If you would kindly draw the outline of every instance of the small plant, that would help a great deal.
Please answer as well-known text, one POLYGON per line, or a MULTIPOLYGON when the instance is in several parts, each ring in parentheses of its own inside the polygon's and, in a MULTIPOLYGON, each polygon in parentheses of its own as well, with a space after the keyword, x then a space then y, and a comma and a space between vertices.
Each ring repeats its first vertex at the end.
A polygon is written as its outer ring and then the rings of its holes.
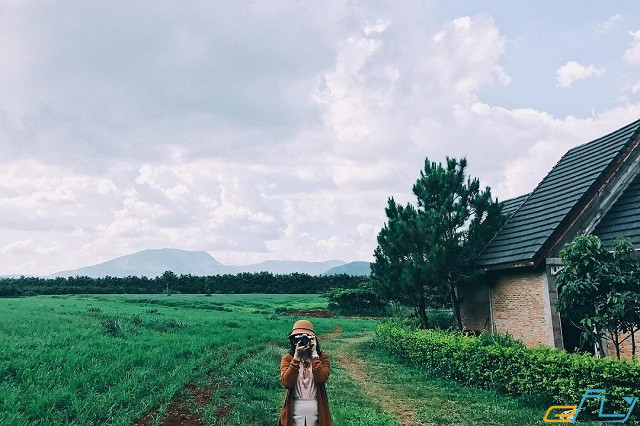
POLYGON ((168 327, 176 329, 176 328, 180 328, 184 327, 184 323, 181 322, 175 319, 168 319, 166 323, 168 327))
POLYGON ((148 309, 146 312, 150 314, 155 314, 159 312, 157 308, 156 310, 155 308, 153 309, 148 309))
POLYGON ((496 332, 491 334, 483 332, 477 337, 482 347, 483 346, 487 346, 495 344, 502 347, 512 347, 521 349, 525 349, 524 343, 516 339, 509 333, 503 334, 496 332))
POLYGON ((127 331, 123 320, 115 316, 115 318, 107 318, 103 319, 101 323, 103 328, 106 333, 112 336, 121 336, 126 335, 127 331))
POLYGON ((134 314, 132 317, 131 321, 134 325, 138 325, 142 324, 142 318, 140 314, 134 314))
POLYGON ((89 307, 88 309, 87 307, 87 312, 96 313, 98 313, 102 311, 99 307, 89 307))

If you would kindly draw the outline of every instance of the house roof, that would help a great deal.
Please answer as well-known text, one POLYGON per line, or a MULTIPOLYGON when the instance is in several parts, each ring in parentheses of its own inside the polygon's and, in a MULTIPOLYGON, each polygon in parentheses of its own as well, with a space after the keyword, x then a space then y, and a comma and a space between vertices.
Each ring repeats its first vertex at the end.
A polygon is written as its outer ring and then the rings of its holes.
POLYGON ((526 194, 510 199, 506 200, 502 202, 502 213, 508 217, 511 217, 524 202, 530 194, 526 194))
POLYGON ((517 198, 504 203, 506 208, 513 208, 519 198, 525 197, 524 201, 515 210, 503 227, 478 257, 478 264, 487 267, 498 267, 503 264, 514 265, 533 265, 536 258, 557 230, 561 229, 589 198, 593 197, 594 190, 606 180, 608 174, 637 138, 640 131, 640 119, 621 129, 570 150, 564 155, 530 195, 517 198))
POLYGON ((640 247, 640 175, 638 175, 596 227, 593 234, 598 236, 603 242, 606 247, 611 248, 614 246, 615 239, 619 237, 629 237, 632 243, 636 247, 640 247))

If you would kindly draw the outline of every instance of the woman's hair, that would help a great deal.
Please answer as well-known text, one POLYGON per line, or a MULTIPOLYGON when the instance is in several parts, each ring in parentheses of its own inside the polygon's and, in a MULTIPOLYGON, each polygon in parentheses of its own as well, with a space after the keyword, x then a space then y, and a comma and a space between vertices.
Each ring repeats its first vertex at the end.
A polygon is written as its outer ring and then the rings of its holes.
MULTIPOLYGON (((294 341, 294 336, 296 335, 293 335, 289 337, 290 346, 289 350, 289 354, 293 356, 295 352, 296 345, 294 341)), ((316 351, 318 355, 322 355, 322 352, 320 348, 320 344, 317 335, 316 336, 316 351)))

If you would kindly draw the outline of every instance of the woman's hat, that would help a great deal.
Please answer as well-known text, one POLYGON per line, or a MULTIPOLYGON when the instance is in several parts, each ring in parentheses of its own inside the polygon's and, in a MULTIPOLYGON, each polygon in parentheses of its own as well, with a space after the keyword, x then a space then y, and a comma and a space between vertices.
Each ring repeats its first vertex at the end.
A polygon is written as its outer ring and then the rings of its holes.
POLYGON ((303 334, 314 333, 313 325, 309 321, 305 320, 299 320, 294 323, 292 332, 291 332, 289 336, 290 336, 298 334, 303 334))

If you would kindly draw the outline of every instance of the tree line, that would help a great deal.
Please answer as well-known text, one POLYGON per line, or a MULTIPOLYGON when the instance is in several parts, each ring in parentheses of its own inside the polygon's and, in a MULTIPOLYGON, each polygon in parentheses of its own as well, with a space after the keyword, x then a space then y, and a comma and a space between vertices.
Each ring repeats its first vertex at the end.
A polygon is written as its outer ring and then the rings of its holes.
POLYGON ((320 294, 335 288, 356 288, 360 282, 367 281, 367 277, 345 275, 315 276, 301 273, 281 274, 275 275, 269 272, 230 274, 210 276, 178 275, 168 270, 163 275, 153 278, 141 276, 91 278, 84 276, 49 278, 31 277, 9 278, 0 278, 0 297, 63 294, 149 294, 166 292, 192 294, 271 293, 279 294, 320 294))

